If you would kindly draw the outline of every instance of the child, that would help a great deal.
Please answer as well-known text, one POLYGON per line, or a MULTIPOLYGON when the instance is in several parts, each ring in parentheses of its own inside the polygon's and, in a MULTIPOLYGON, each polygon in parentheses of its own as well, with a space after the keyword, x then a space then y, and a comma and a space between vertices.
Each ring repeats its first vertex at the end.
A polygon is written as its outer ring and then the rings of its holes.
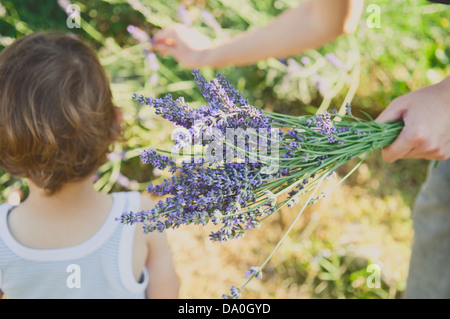
POLYGON ((9 298, 177 298, 179 286, 165 235, 160 233, 144 234, 141 229, 123 225, 114 219, 124 211, 150 210, 153 204, 149 198, 136 192, 125 192, 106 194, 95 191, 93 187, 93 175, 106 158, 109 147, 120 134, 121 112, 112 102, 112 96, 106 75, 95 54, 89 47, 73 37, 49 32, 39 32, 19 39, 0 53, 0 167, 14 176, 28 179, 29 195, 25 201, 16 206, 9 204, 0 205, 0 298, 3 293, 9 298))

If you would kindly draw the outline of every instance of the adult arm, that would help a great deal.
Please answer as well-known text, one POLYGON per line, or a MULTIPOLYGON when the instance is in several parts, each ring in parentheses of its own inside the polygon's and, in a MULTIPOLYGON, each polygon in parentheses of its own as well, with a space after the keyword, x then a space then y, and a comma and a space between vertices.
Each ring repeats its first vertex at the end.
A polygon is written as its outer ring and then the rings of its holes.
POLYGON ((309 0, 303 2, 297 7, 285 11, 265 26, 244 32, 221 43, 214 45, 205 37, 197 32, 182 25, 176 25, 163 29, 156 33, 153 39, 155 41, 154 50, 158 51, 163 54, 170 54, 180 63, 189 68, 208 66, 218 68, 228 65, 248 65, 264 59, 292 56, 311 49, 320 47, 334 40, 341 35, 354 32, 358 24, 363 5, 363 0, 309 0))

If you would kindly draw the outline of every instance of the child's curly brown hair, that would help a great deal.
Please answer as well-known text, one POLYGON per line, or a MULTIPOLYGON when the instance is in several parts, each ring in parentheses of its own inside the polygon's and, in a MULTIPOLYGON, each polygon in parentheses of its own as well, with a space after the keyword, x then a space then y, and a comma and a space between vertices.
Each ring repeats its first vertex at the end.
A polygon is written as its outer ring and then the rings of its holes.
POLYGON ((116 108, 113 104, 108 78, 94 51, 87 45, 73 36, 51 32, 39 32, 20 38, 0 53, 0 167, 15 177, 27 178, 50 194, 57 192, 64 184, 82 179, 92 174, 105 162, 109 147, 120 133, 120 125, 118 125, 116 108))

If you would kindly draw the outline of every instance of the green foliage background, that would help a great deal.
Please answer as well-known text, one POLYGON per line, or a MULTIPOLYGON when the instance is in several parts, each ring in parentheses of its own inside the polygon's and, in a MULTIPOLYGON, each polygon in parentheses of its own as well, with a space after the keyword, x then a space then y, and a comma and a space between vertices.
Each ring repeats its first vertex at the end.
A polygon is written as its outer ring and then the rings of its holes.
MULTIPOLYGON (((111 85, 116 103, 124 109, 125 142, 116 143, 111 161, 100 168, 94 187, 105 192, 130 189, 143 190, 149 182, 164 178, 164 174, 140 163, 137 151, 153 145, 170 148, 172 127, 154 115, 152 111, 137 105, 130 100, 134 92, 156 97, 169 93, 183 97, 194 106, 205 103, 196 88, 190 71, 180 66, 170 57, 158 57, 159 71, 152 71, 146 66, 142 48, 127 32, 127 25, 136 25, 152 36, 158 29, 180 21, 177 10, 181 3, 189 10, 194 27, 217 41, 256 26, 264 25, 283 11, 300 3, 293 0, 160 0, 80 0, 71 2, 81 9, 81 28, 68 29, 66 22, 68 16, 58 5, 57 1, 0 0, 0 50, 19 37, 33 32, 50 29, 74 33, 87 42, 96 50, 111 79, 111 85), (212 12, 223 29, 219 34, 207 26, 201 18, 201 10, 212 12), (151 84, 149 78, 156 73, 159 82, 151 84)), ((450 73, 450 16, 448 7, 423 0, 395 1, 366 1, 357 32, 340 38, 324 47, 281 60, 271 59, 243 67, 228 67, 220 70, 256 107, 291 114, 315 113, 319 110, 338 108, 350 101, 356 114, 361 109, 375 117, 396 97, 429 84, 436 83, 450 73), (370 28, 371 11, 366 10, 370 4, 376 4, 381 11, 380 28, 370 28), (328 63, 325 56, 331 52, 347 65, 347 69, 337 69, 328 63), (290 74, 286 64, 287 59, 302 66, 302 72, 290 74), (319 91, 313 73, 319 74, 326 85, 324 91, 319 91), (308 66, 301 64, 306 56, 313 63, 308 66)), ((249 291, 251 296, 286 297, 304 296, 299 291, 306 292, 307 296, 323 298, 394 298, 400 296, 405 284, 405 274, 375 290, 361 284, 369 275, 366 270, 368 260, 342 253, 332 236, 327 237, 314 232, 310 236, 302 258, 294 253, 296 245, 288 243, 281 259, 270 265, 262 285, 249 291), (276 286, 295 291, 292 295, 278 294, 276 286)), ((394 193, 401 202, 400 207, 411 207, 419 187, 424 178, 427 163, 423 161, 402 161, 387 166, 376 153, 369 159, 367 169, 349 181, 350 200, 354 200, 357 209, 354 214, 357 221, 364 212, 364 198, 380 199, 387 208, 394 193)), ((7 173, 0 171, 0 202, 6 201, 11 192, 20 190, 24 199, 27 194, 26 182, 11 178, 7 173)), ((391 226, 399 218, 392 215, 385 215, 381 209, 374 224, 384 223, 391 226)), ((408 246, 412 229, 408 213, 401 218, 408 228, 408 235, 399 239, 408 246)), ((297 237, 305 239, 301 234, 308 226, 307 222, 289 237, 294 244, 297 237)), ((188 297, 205 296, 210 297, 208 289, 200 296, 187 288, 182 292, 188 297)), ((212 77, 217 70, 201 68, 206 77, 212 77)), ((281 216, 276 223, 282 229, 286 223, 281 216)), ((308 30, 291 30, 299 34, 308 30)), ((259 247, 263 252, 268 243, 259 247)), ((236 266, 245 262, 239 259, 236 266)), ((227 289, 225 284, 220 289, 227 289)))

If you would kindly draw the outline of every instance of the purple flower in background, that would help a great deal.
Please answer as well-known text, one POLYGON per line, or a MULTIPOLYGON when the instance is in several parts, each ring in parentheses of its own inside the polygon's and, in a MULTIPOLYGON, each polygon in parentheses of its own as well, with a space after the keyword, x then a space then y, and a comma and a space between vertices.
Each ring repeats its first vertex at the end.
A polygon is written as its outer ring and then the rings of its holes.
POLYGON ((124 187, 129 188, 131 184, 130 180, 124 175, 120 173, 119 173, 117 177, 117 182, 124 187))
POLYGON ((301 62, 306 66, 311 64, 311 61, 309 57, 305 56, 304 55, 301 59, 301 62))
POLYGON ((159 71, 160 67, 155 53, 147 50, 144 50, 145 62, 149 70, 156 72, 159 71))
POLYGON ((71 5, 71 1, 69 0, 57 0, 58 5, 65 11, 66 11, 67 7, 69 7, 71 5))
POLYGON ((150 39, 146 32, 139 28, 133 25, 128 25, 127 28, 127 30, 132 37, 137 41, 140 43, 150 42, 150 39))
POLYGON ((151 85, 156 85, 159 79, 157 73, 160 67, 155 53, 150 51, 145 45, 151 45, 152 41, 145 31, 133 25, 128 25, 127 30, 132 37, 142 45, 144 45, 143 52, 144 56, 144 60, 147 67, 152 73, 148 80, 151 85))
POLYGON ((287 59, 283 57, 279 57, 281 58, 277 58, 277 60, 285 65, 287 65, 287 59))
POLYGON ((214 30, 215 33, 219 35, 222 30, 222 28, 221 26, 217 21, 212 13, 206 10, 202 10, 201 14, 203 19, 203 22, 209 27, 214 30))
POLYGON ((114 162, 122 161, 125 160, 125 153, 124 151, 120 153, 114 152, 108 153, 107 156, 108 160, 114 162))
POLYGON ((315 73, 313 75, 313 79, 318 90, 321 95, 324 96, 326 93, 326 87, 323 79, 319 74, 315 73))
POLYGON ((189 15, 189 13, 184 4, 180 4, 178 7, 177 12, 178 17, 181 23, 189 27, 192 25, 192 21, 189 15))
POLYGON ((294 79, 296 74, 300 71, 301 71, 303 67, 294 59, 292 58, 288 58, 288 59, 283 62, 286 66, 285 71, 287 72, 286 73, 283 77, 281 85, 284 91, 288 91, 289 89, 289 83, 294 79))
POLYGON ((286 72, 290 74, 294 74, 298 72, 304 68, 294 59, 290 58, 287 61, 287 63, 286 72))
POLYGON ((57 0, 57 2, 60 8, 66 13, 68 17, 74 19, 74 22, 72 22, 71 26, 69 21, 65 21, 68 25, 68 27, 73 27, 80 28, 79 22, 80 14, 80 9, 78 5, 72 4, 70 0, 57 0), (79 20, 78 21, 78 22, 75 21, 79 20))
POLYGON ((335 67, 339 69, 345 69, 348 67, 333 53, 326 53, 325 56, 326 60, 335 67))
MULTIPOLYGON (((57 0, 57 2, 60 8, 68 15, 72 14, 71 13, 66 10, 72 6, 72 4, 70 0, 57 0)), ((72 12, 73 13, 77 12, 77 10, 73 9, 72 12)))

